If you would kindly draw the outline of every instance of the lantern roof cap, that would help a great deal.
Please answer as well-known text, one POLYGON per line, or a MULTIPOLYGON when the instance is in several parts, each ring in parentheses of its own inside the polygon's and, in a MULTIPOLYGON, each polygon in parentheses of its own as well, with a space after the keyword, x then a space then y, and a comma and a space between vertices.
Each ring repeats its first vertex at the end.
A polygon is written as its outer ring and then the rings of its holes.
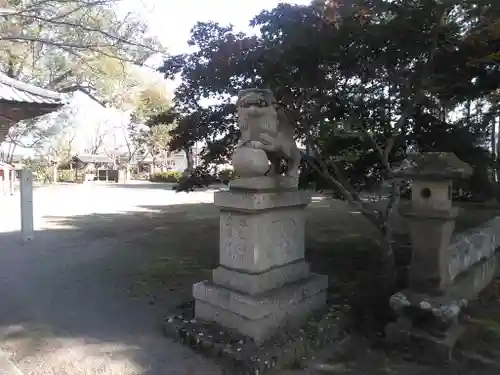
POLYGON ((451 180, 457 178, 467 178, 474 172, 471 166, 460 159, 453 153, 447 152, 426 152, 424 153, 412 154, 408 156, 408 161, 406 167, 396 172, 396 176, 400 178, 405 178, 415 180, 423 180, 442 181, 451 180))

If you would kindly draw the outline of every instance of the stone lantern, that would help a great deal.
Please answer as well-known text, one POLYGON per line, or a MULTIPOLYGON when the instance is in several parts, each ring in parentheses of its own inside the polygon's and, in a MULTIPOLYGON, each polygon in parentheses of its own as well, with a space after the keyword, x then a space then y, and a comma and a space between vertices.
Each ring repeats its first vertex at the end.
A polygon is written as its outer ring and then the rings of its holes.
POLYGON ((413 251, 409 274, 409 288, 415 291, 433 294, 441 294, 452 280, 448 277, 449 251, 449 246, 454 229, 458 209, 452 206, 452 179, 467 177, 472 174, 472 168, 451 153, 431 152, 416 156, 412 167, 401 172, 398 176, 411 180, 412 191, 411 202, 411 210, 402 214, 408 218, 413 251))
POLYGON ((472 295, 468 288, 469 281, 457 284, 455 266, 457 255, 453 254, 452 237, 458 210, 452 206, 452 179, 467 177, 472 174, 472 168, 451 153, 431 152, 415 156, 411 167, 399 172, 397 177, 411 180, 412 192, 410 210, 401 213, 408 219, 412 246, 412 257, 408 278, 408 288, 393 295, 390 299, 391 307, 398 317, 396 322, 390 323, 386 328, 386 335, 390 341, 399 341, 410 337, 429 341, 437 345, 427 345, 431 352, 441 357, 441 348, 445 350, 446 356, 450 356, 451 350, 463 330, 458 320, 460 312, 472 295))

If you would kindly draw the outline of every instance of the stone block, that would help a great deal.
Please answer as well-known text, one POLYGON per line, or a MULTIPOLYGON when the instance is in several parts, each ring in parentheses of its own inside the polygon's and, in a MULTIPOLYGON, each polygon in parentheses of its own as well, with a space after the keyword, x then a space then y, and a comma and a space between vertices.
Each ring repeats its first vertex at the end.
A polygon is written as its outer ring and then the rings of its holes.
POLYGON ((267 190, 293 190, 297 189, 297 180, 293 178, 282 176, 258 176, 260 177, 237 178, 229 182, 229 186, 231 190, 239 190, 237 189, 248 190, 260 191, 267 190))
POLYGON ((411 219, 410 226, 410 232, 412 243, 413 252, 409 275, 410 288, 417 292, 439 293, 445 289, 451 282, 448 272, 448 268, 450 260, 449 244, 454 228, 454 215, 450 216, 449 212, 442 217, 438 217, 438 213, 434 212, 435 216, 426 216, 408 215, 411 219))
POLYGON ((223 267, 219 267, 213 271, 213 283, 226 287, 233 290, 252 295, 260 294, 270 290, 279 288, 287 284, 296 282, 307 278, 310 274, 310 269, 309 264, 302 260, 281 267, 273 268, 263 273, 258 273, 254 274, 241 272, 223 267))
POLYGON ((458 323, 460 314, 470 301, 476 297, 499 273, 500 263, 500 255, 498 254, 475 265, 459 277, 439 295, 430 295, 413 291, 409 289, 394 294, 390 299, 391 308, 401 317, 411 310, 415 311, 419 310, 432 315, 442 326, 451 326, 458 323))
POLYGON ((239 375, 258 374, 262 375, 273 374, 301 362, 305 358, 310 358, 316 353, 318 349, 333 344, 345 335, 345 329, 349 320, 337 305, 320 309, 309 316, 303 325, 289 326, 282 330, 270 340, 262 343, 258 343, 233 329, 229 329, 217 323, 208 323, 203 320, 194 318, 194 310, 190 306, 183 306, 180 314, 166 318, 164 326, 164 331, 167 336, 191 348, 213 360, 221 366, 223 374, 239 375))
POLYGON ((500 247, 500 236, 497 234, 500 233, 500 217, 496 217, 479 227, 472 228, 455 236, 450 248, 450 262, 448 266, 449 279, 453 280, 463 272, 484 259, 492 257, 497 249, 500 247))
POLYGON ((214 204, 219 207, 222 211, 241 211, 249 213, 258 213, 263 210, 282 208, 289 208, 299 206, 306 207, 311 201, 312 192, 305 190, 296 190, 273 192, 261 192, 237 191, 228 190, 230 191, 219 191, 214 194, 214 204))
POLYGON ((471 300, 477 297, 477 295, 491 283, 495 277, 499 276, 500 264, 500 253, 495 253, 489 258, 485 259, 474 265, 455 279, 453 284, 446 293, 452 296, 456 299, 460 299, 471 300))
POLYGON ((435 210, 448 210, 452 208, 451 191, 451 181, 426 181, 412 180, 412 206, 414 210, 430 209, 435 210), (425 195, 426 192, 429 196, 425 195))
POLYGON ((302 300, 323 291, 327 288, 327 276, 312 274, 308 279, 295 283, 287 285, 281 288, 258 295, 253 296, 225 288, 207 281, 200 282, 193 285, 193 295, 196 301, 200 300, 221 308, 233 311, 238 314, 248 319, 258 319, 274 313, 290 305, 297 304, 302 300))
POLYGON ((271 337, 280 327, 290 323, 299 323, 311 312, 324 306, 326 301, 327 276, 313 275, 308 279, 298 283, 291 284, 279 289, 257 296, 252 296, 236 292, 208 282, 201 282, 193 286, 193 295, 195 299, 195 314, 197 318, 218 323, 226 327, 236 330, 246 336, 250 337, 257 342, 262 342, 271 337))
POLYGON ((293 208, 278 210, 268 210, 252 215, 236 212, 221 212, 220 221, 220 264, 227 268, 238 270, 248 273, 263 273, 268 270, 304 259, 305 223, 305 214, 302 207, 293 208))
POLYGON ((395 322, 391 322, 385 328, 385 334, 386 338, 390 343, 401 346, 402 343, 406 348, 406 350, 410 349, 419 359, 422 363, 430 365, 439 365, 448 364, 452 359, 452 351, 461 335, 465 332, 465 328, 459 324, 454 325, 437 335, 432 334, 426 331, 414 328, 408 329, 399 325, 395 322))

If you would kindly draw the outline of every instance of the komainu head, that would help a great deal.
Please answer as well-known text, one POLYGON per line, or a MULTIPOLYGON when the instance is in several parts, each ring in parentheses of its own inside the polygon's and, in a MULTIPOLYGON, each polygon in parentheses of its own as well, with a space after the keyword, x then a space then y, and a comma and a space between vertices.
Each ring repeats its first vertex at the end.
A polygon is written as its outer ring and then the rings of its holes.
POLYGON ((236 103, 239 117, 240 126, 243 130, 250 125, 249 122, 263 122, 261 126, 270 130, 277 128, 277 121, 276 100, 272 91, 267 89, 260 89, 254 88, 242 90, 238 93, 238 99, 236 103))
POLYGON ((238 98, 237 103, 238 108, 242 108, 257 107, 261 108, 276 105, 276 100, 272 91, 267 89, 261 89, 254 88, 250 89, 241 90, 238 94, 238 98))

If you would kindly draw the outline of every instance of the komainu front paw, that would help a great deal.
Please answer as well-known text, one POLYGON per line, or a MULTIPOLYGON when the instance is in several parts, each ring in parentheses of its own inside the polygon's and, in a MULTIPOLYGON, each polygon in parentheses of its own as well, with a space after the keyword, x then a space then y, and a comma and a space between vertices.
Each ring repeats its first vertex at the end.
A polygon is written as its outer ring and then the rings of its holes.
POLYGON ((259 149, 263 149, 264 145, 262 142, 258 141, 250 141, 249 146, 252 148, 259 149))

